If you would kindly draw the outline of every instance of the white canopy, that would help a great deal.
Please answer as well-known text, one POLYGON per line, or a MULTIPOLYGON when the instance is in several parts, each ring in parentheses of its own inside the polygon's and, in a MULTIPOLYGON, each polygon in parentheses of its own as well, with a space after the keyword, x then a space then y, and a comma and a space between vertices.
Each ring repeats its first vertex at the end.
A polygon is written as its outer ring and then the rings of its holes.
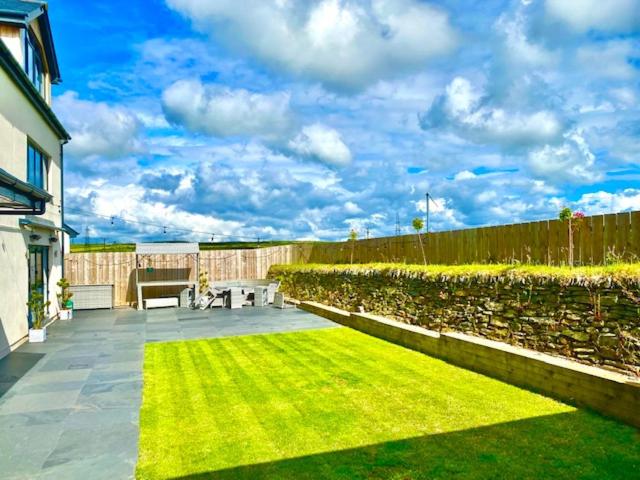
POLYGON ((136 243, 136 254, 142 255, 161 254, 197 254, 200 252, 198 243, 136 243))

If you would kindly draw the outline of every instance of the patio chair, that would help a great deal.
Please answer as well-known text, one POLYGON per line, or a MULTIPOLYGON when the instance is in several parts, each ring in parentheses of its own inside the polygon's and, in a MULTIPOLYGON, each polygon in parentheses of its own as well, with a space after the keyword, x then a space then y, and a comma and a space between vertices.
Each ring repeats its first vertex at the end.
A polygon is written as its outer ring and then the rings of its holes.
POLYGON ((274 296, 274 299, 273 306, 277 308, 284 309, 291 308, 295 308, 295 305, 290 304, 285 302, 285 297, 284 293, 280 292, 276 292, 274 296))
POLYGON ((210 307, 211 305, 216 299, 221 292, 217 289, 210 287, 209 288, 197 296, 196 297, 193 304, 193 308, 204 310, 210 307))

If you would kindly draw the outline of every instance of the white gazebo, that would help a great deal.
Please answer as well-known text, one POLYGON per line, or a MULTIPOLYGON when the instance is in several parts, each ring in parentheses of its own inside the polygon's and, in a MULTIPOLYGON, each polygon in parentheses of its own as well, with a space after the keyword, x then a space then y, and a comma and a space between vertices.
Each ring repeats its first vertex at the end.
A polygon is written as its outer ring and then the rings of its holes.
POLYGON ((200 250, 198 243, 136 243, 136 275, 137 297, 137 306, 138 310, 143 310, 143 287, 149 287, 182 286, 198 286, 199 276, 200 250), (179 279, 146 281, 140 281, 139 271, 142 265, 141 258, 154 256, 155 255, 174 255, 178 256, 195 257, 196 275, 196 280, 191 280, 188 278, 179 279))

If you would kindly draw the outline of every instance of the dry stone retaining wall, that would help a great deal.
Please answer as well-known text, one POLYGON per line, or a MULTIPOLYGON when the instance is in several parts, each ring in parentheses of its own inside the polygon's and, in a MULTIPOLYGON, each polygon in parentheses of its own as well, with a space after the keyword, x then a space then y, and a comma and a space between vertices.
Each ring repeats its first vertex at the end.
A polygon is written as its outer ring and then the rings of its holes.
POLYGON ((499 341, 538 351, 571 358, 584 363, 640 375, 640 278, 591 278, 560 279, 531 277, 437 276, 422 276, 397 270, 330 269, 296 268, 289 267, 272 267, 271 275, 280 278, 285 293, 299 300, 311 300, 349 311, 366 311, 437 331, 455 331, 499 341))

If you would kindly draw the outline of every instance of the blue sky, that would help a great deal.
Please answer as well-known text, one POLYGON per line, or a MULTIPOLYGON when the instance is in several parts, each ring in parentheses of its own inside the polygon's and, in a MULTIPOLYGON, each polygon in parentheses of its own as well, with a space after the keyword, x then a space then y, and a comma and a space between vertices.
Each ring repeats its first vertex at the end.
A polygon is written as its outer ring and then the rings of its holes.
POLYGON ((406 232, 413 217, 424 213, 424 194, 428 191, 436 199, 431 208, 433 230, 553 218, 564 205, 590 213, 640 209, 640 1, 632 0, 566 0, 472 1, 370 0, 207 0, 165 0, 90 2, 75 0, 50 0, 50 13, 64 82, 54 89, 54 109, 74 138, 65 151, 68 221, 93 237, 114 240, 187 238, 176 227, 217 234, 217 238, 344 239, 351 228, 377 236, 394 234, 397 213, 406 232), (165 230, 146 224, 167 225, 165 230))

